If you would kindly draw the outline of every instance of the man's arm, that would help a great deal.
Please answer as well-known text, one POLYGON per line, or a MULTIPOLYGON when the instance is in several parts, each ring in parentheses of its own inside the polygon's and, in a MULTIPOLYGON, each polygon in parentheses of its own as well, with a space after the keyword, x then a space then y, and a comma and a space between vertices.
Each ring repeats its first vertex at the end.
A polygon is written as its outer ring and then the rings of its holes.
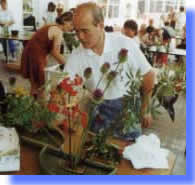
POLYGON ((142 127, 146 128, 150 126, 152 122, 152 117, 150 112, 148 112, 148 107, 150 103, 151 98, 153 89, 154 87, 155 74, 154 71, 151 70, 143 76, 142 89, 143 96, 142 97, 141 113, 142 127))

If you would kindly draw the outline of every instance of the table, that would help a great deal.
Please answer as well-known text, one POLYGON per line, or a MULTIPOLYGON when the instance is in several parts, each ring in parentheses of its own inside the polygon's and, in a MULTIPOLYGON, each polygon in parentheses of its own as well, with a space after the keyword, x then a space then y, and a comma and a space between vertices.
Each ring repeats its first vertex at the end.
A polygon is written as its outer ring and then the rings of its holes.
MULTIPOLYGON (((21 170, 17 172, 14 172, 0 173, 0 175, 36 175, 40 174, 39 155, 40 150, 38 150, 32 146, 21 144, 21 170)), ((120 164, 117 167, 117 175, 171 175, 174 165, 176 157, 175 156, 171 151, 168 159, 169 163, 169 169, 145 169, 137 170, 133 168, 130 162, 131 161, 124 160, 126 159, 121 160, 120 164)), ((115 140, 114 143, 116 144, 120 144, 120 145, 123 149, 127 144, 126 142, 119 140, 115 140)))
MULTIPOLYGON (((20 34, 17 36, 10 36, 12 35, 6 36, 2 34, 0 34, 0 40, 7 40, 5 41, 11 40, 15 40, 23 42, 23 46, 24 45, 26 44, 24 43, 31 39, 33 32, 31 34, 30 32, 27 34, 20 34)), ((9 59, 8 54, 7 54, 6 59, 6 65, 9 61, 9 59)), ((8 53, 9 48, 8 50, 8 44, 6 41, 7 52, 8 53)))
POLYGON ((167 52, 168 51, 160 51, 155 48, 149 48, 148 51, 154 53, 161 53, 170 55, 181 56, 186 56, 186 50, 184 49, 180 49, 176 48, 172 50, 167 52))

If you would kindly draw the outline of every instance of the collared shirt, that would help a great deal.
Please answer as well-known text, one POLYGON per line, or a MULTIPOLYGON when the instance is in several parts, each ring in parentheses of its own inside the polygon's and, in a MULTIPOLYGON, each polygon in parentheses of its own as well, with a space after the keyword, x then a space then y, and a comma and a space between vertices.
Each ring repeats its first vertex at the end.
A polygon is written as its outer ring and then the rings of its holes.
POLYGON ((121 49, 124 48, 128 50, 128 59, 126 63, 120 65, 118 69, 119 74, 111 83, 107 91, 105 92, 104 97, 106 99, 114 99, 122 97, 126 92, 128 88, 126 84, 128 80, 126 74, 127 71, 128 73, 130 68, 134 74, 135 74, 139 69, 142 75, 148 73, 152 69, 150 65, 141 51, 135 42, 131 39, 125 37, 125 36, 112 33, 105 33, 105 40, 104 49, 102 55, 100 56, 95 53, 90 49, 80 48, 76 49, 68 58, 67 65, 66 63, 65 71, 69 73, 72 78, 77 74, 83 77, 83 73, 86 68, 89 67, 91 68, 93 73, 89 80, 86 81, 86 86, 91 92, 96 88, 100 88, 100 89, 104 90, 107 84, 107 80, 105 76, 97 87, 98 82, 102 76, 102 74, 100 71, 101 66, 106 62, 109 62, 111 66, 111 70, 115 70, 118 62, 118 55, 121 49))

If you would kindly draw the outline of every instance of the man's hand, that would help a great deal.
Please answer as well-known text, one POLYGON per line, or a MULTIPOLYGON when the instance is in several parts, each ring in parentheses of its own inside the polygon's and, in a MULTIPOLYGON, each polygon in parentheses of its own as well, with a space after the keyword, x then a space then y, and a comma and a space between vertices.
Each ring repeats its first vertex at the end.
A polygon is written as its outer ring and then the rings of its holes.
POLYGON ((153 70, 151 70, 151 71, 144 75, 143 81, 142 84, 142 93, 143 91, 142 100, 141 113, 141 117, 142 127, 147 128, 151 126, 152 122, 152 117, 150 111, 148 110, 150 103, 151 98, 154 85, 155 74, 153 70))
POLYGON ((144 114, 141 119, 142 128, 147 128, 151 126, 153 119, 150 113, 146 113, 148 114, 144 114))

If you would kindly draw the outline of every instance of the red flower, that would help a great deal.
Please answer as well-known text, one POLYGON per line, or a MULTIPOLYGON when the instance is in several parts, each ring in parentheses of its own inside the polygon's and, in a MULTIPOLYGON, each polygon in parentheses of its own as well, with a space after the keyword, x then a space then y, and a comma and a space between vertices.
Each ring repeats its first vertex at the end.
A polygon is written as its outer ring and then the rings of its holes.
POLYGON ((68 124, 67 120, 63 120, 65 121, 61 121, 63 122, 61 123, 64 133, 68 133, 68 124))
POLYGON ((73 107, 72 108, 72 117, 74 118, 76 114, 76 113, 80 113, 79 106, 78 104, 73 107))
POLYGON ((39 129, 45 127, 46 126, 45 122, 41 121, 37 122, 33 122, 34 127, 39 129))
POLYGON ((50 103, 52 104, 48 104, 48 107, 49 111, 59 113, 60 109, 58 106, 59 105, 54 104, 50 103))
POLYGON ((71 96, 76 96, 77 94, 77 90, 76 92, 73 88, 73 84, 70 82, 70 78, 66 78, 60 83, 60 87, 71 96))
POLYGON ((61 113, 67 116, 71 116, 70 110, 66 107, 64 107, 61 113))
POLYGON ((73 84, 77 86, 81 85, 83 81, 82 77, 80 77, 80 76, 76 74, 73 84))
POLYGON ((81 115, 81 121, 83 128, 86 128, 87 126, 88 121, 88 117, 86 112, 82 112, 81 115))
POLYGON ((74 88, 70 89, 71 90, 67 92, 71 95, 69 96, 76 96, 78 92, 74 90, 72 89, 74 88))

